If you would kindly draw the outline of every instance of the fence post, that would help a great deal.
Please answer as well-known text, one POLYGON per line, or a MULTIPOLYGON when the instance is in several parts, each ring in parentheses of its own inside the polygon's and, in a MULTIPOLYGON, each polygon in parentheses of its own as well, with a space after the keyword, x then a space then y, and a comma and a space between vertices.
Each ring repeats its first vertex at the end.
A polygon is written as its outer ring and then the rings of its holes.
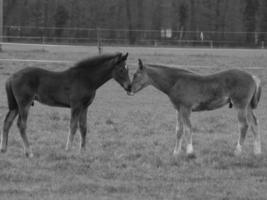
POLYGON ((102 53, 102 48, 101 33, 101 29, 97 28, 96 32, 97 30, 97 46, 99 55, 103 54, 102 53))
POLYGON ((261 41, 261 48, 264 49, 265 48, 264 45, 264 41, 261 41))
POLYGON ((213 48, 213 42, 214 41, 210 40, 210 48, 213 48))
POLYGON ((42 51, 45 51, 45 44, 46 40, 44 34, 42 37, 42 51))

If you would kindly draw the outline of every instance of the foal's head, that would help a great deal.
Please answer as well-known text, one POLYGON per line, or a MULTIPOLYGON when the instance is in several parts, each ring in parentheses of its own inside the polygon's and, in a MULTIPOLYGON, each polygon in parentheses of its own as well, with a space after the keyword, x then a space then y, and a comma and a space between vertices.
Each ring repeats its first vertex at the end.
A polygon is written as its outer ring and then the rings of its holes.
POLYGON ((128 55, 128 53, 124 54, 126 55, 120 54, 116 57, 114 61, 114 65, 115 65, 112 72, 112 78, 116 80, 127 92, 129 94, 131 90, 131 82, 129 76, 129 71, 126 62, 128 55))
POLYGON ((141 90, 147 86, 148 86, 150 82, 149 79, 148 74, 147 76, 146 68, 143 64, 141 60, 142 59, 138 59, 138 66, 139 64, 138 68, 133 77, 132 83, 132 87, 131 92, 133 94, 141 90))

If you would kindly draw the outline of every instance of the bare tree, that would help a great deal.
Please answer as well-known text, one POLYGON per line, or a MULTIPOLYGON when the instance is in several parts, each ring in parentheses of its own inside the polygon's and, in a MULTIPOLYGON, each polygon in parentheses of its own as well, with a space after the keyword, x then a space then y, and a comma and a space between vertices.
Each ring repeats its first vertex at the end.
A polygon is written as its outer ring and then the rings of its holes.
POLYGON ((259 37, 259 39, 262 43, 263 42, 267 40, 267 33, 266 35, 267 29, 267 2, 266 0, 262 0, 261 2, 260 11, 261 9, 260 20, 260 29, 261 33, 259 37))
POLYGON ((184 36, 184 32, 186 29, 186 25, 188 17, 188 7, 186 3, 184 2, 182 2, 179 7, 179 40, 182 40, 184 36))
POLYGON ((130 0, 126 0, 125 3, 126 1, 125 7, 126 5, 126 14, 128 26, 128 37, 130 44, 134 44, 135 42, 135 35, 133 29, 133 23, 132 19, 131 6, 130 0))
POLYGON ((258 0, 246 0, 245 3, 245 8, 243 14, 244 19, 244 23, 245 29, 247 33, 246 34, 246 41, 249 43, 253 43, 254 39, 254 33, 256 29, 256 15, 258 8, 259 5, 258 0))

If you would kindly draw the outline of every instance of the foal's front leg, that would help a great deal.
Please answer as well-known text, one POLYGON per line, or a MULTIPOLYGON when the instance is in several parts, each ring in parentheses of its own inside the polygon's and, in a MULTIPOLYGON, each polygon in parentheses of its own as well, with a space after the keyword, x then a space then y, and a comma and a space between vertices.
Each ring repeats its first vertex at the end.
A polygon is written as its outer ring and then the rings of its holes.
POLYGON ((178 155, 181 151, 182 142, 182 138, 185 132, 186 132, 186 136, 185 134, 187 144, 186 148, 186 152, 188 156, 193 157, 195 156, 193 151, 192 136, 192 128, 191 123, 189 118, 191 113, 191 109, 184 106, 180 106, 179 112, 177 112, 177 120, 176 133, 177 131, 176 145, 174 151, 174 155, 178 155))
POLYGON ((187 144, 186 149, 186 154, 190 157, 195 157, 193 146, 192 139, 192 127, 190 119, 191 112, 191 108, 186 107, 182 107, 180 110, 182 111, 180 111, 183 117, 183 119, 185 126, 185 136, 187 144))
POLYGON ((176 130, 176 143, 173 154, 175 155, 179 155, 181 151, 182 145, 182 139, 184 132, 184 126, 182 117, 181 113, 177 111, 177 115, 176 130))
POLYGON ((79 121, 79 126, 81 137, 80 149, 80 153, 81 153, 85 152, 86 148, 86 142, 87 126, 87 113, 88 107, 84 109, 83 109, 80 114, 79 121))
POLYGON ((77 130, 78 126, 78 122, 80 114, 80 108, 71 108, 71 113, 70 126, 70 130, 68 138, 66 145, 66 151, 69 151, 72 147, 74 136, 77 130))

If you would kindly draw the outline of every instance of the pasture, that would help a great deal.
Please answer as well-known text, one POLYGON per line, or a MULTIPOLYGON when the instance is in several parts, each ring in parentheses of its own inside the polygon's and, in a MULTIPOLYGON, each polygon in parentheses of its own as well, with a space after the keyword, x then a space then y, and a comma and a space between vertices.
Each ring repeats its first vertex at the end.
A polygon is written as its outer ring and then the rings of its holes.
MULTIPOLYGON (((78 155, 80 138, 79 132, 76 133, 74 147, 71 152, 65 152, 65 146, 67 139, 70 114, 68 109, 49 107, 37 103, 31 108, 28 123, 28 135, 35 157, 31 159, 26 158, 23 153, 22 141, 15 122, 10 130, 8 150, 6 154, 0 154, 0 199, 150 199, 181 199, 185 200, 214 199, 262 200, 267 198, 267 134, 267 98, 266 94, 267 66, 267 50, 211 49, 137 48, 111 48, 104 48, 104 52, 129 51, 128 63, 132 73, 136 70, 138 58, 142 58, 143 62, 160 63, 182 67, 204 74, 212 73, 229 68, 238 68, 252 73, 260 77, 263 87, 262 98, 256 111, 260 124, 260 131, 262 138, 262 156, 257 157, 253 156, 253 135, 249 131, 243 150, 242 156, 234 157, 234 151, 238 136, 236 113, 233 109, 226 107, 214 111, 193 113, 191 118, 194 129, 193 140, 196 155, 196 159, 190 159, 183 155, 175 158, 172 154, 175 143, 175 134, 176 114, 171 103, 165 95, 150 86, 134 96, 127 96, 126 92, 114 81, 110 81, 97 91, 95 100, 88 110, 87 152, 83 155, 78 155)), ((28 62, 16 61, 12 62, 0 61, 0 123, 1 129, 7 109, 6 96, 4 88, 4 83, 8 76, 17 70, 30 66, 35 66, 57 71, 70 67, 73 63, 96 53, 96 47, 45 47, 41 50, 36 47, 29 48, 4 46, 4 51, 0 53, 0 59, 59 60, 65 62, 28 62)))

